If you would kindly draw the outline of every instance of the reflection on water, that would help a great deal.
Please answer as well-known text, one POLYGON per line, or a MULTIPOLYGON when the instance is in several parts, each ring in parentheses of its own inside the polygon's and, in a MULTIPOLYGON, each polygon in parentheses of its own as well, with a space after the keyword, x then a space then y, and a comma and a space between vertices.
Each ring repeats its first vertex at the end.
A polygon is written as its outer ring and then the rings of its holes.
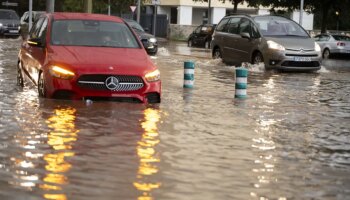
POLYGON ((133 184, 141 193, 142 191, 142 196, 138 196, 138 200, 149 200, 153 199, 152 196, 152 191, 159 188, 162 184, 159 182, 153 182, 149 177, 153 176, 158 173, 159 170, 157 165, 160 161, 159 155, 157 152, 155 147, 159 144, 160 140, 159 139, 158 124, 160 120, 160 115, 159 110, 149 108, 144 111, 144 120, 141 124, 144 131, 142 134, 142 137, 138 143, 137 148, 137 154, 139 158, 139 162, 140 162, 137 174, 137 181, 133 184))
POLYGON ((73 167, 67 160, 67 158, 72 157, 76 154, 71 150, 78 137, 77 133, 80 131, 75 128, 76 109, 68 107, 69 108, 61 108, 55 109, 54 113, 46 122, 50 130, 47 136, 48 141, 47 142, 49 146, 53 149, 52 153, 44 154, 44 160, 48 163, 44 166, 47 172, 46 175, 43 179, 43 183, 39 187, 47 192, 43 195, 45 199, 52 200, 63 200, 67 199, 66 195, 62 190, 62 186, 66 185, 69 181, 65 174, 73 167))

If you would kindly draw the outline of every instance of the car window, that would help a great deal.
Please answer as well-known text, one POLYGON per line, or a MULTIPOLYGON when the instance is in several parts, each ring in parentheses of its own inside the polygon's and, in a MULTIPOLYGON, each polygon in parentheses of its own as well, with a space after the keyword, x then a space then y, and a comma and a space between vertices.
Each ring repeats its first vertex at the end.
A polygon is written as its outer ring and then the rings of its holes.
POLYGON ((29 34, 30 38, 38 38, 39 36, 38 37, 40 30, 40 29, 45 18, 43 17, 41 18, 40 18, 36 21, 31 30, 29 34))
POLYGON ((107 46, 109 47, 132 48, 140 48, 139 44, 136 38, 126 24, 108 21, 86 20, 57 20, 52 23, 51 40, 52 45, 60 45, 83 46, 90 46, 103 47, 107 46))
POLYGON ((222 19, 218 25, 217 24, 216 30, 219 31, 223 31, 223 30, 225 27, 230 18, 226 18, 222 19))
POLYGON ((320 40, 320 36, 318 35, 314 37, 315 42, 316 41, 319 41, 320 40))
POLYGON ((41 41, 44 42, 45 42, 45 38, 47 29, 48 20, 49 19, 45 18, 44 22, 43 22, 41 27, 38 33, 38 36, 36 37, 41 38, 41 41))
POLYGON ((259 28, 261 33, 265 36, 294 36, 305 37, 309 37, 308 33, 298 24, 292 20, 287 19, 287 18, 275 16, 258 16, 254 18, 254 20, 259 28))
POLYGON ((0 10, 0 19, 7 19, 12 20, 10 19, 18 20, 19 18, 16 12, 15 11, 7 10, 0 10))
POLYGON ((139 30, 137 31, 145 32, 141 25, 136 22, 137 21, 130 21, 132 20, 128 21, 130 20, 126 21, 130 27, 131 26, 133 29, 139 30))
POLYGON ((194 33, 199 34, 201 30, 202 26, 200 26, 196 28, 194 32, 194 33))
POLYGON ((252 22, 250 23, 251 29, 252 32, 250 33, 252 34, 251 37, 254 38, 259 38, 260 36, 258 29, 252 22))
POLYGON ((244 18, 243 17, 240 21, 239 28, 239 34, 244 33, 248 33, 251 37, 251 30, 250 21, 248 19, 244 18))
POLYGON ((241 18, 235 17, 233 18, 231 18, 231 19, 226 27, 226 32, 228 32, 234 34, 239 34, 239 24, 241 20, 241 18))
POLYGON ((319 41, 328 41, 330 38, 328 35, 321 35, 319 41))
POLYGON ((333 35, 333 38, 338 41, 350 41, 350 37, 349 36, 341 35, 333 35))

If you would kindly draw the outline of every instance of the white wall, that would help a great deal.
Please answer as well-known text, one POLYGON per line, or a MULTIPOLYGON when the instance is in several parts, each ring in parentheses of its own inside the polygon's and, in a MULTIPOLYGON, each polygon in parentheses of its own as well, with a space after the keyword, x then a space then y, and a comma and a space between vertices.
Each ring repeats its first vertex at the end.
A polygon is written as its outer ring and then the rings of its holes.
POLYGON ((207 10, 201 9, 203 8, 197 9, 198 8, 193 8, 192 11, 193 15, 192 13, 192 25, 199 25, 203 24, 203 18, 204 20, 203 13, 207 10))
MULTIPOLYGON (((313 30, 313 26, 314 16, 313 14, 308 14, 307 12, 303 12, 302 27, 307 30, 313 30)), ((294 11, 292 15, 292 18, 295 22, 299 23, 300 13, 300 11, 294 11)))
POLYGON ((177 20, 179 25, 191 25, 192 23, 192 7, 190 6, 178 6, 178 18, 177 20))
POLYGON ((171 12, 171 7, 159 6, 158 6, 157 10, 157 14, 166 14, 168 19, 169 20, 170 20, 171 12))
POLYGON ((270 13, 270 11, 266 9, 259 9, 258 11, 258 15, 269 15, 270 13))
POLYGON ((211 20, 213 24, 218 24, 225 15, 226 13, 226 8, 218 8, 216 7, 212 9, 212 20, 211 20))

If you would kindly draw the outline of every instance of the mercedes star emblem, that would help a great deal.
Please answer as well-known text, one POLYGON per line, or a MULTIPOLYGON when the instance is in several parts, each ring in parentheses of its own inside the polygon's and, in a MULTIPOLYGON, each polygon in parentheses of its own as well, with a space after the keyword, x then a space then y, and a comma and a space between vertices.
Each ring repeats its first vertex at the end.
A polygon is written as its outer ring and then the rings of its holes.
POLYGON ((111 76, 107 78, 105 82, 106 87, 110 90, 114 90, 112 91, 116 90, 119 84, 119 80, 115 77, 113 76, 111 76))

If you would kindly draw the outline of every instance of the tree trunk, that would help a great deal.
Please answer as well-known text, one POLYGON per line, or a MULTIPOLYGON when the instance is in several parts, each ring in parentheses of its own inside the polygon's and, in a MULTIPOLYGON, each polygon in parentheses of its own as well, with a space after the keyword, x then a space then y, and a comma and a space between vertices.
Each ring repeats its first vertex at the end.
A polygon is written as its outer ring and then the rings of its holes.
POLYGON ((239 1, 235 0, 237 1, 233 1, 234 6, 233 11, 233 13, 237 13, 239 1))
POLYGON ((321 33, 326 33, 327 27, 327 16, 329 12, 331 4, 331 1, 328 1, 324 3, 322 7, 322 18, 321 29, 321 33))

